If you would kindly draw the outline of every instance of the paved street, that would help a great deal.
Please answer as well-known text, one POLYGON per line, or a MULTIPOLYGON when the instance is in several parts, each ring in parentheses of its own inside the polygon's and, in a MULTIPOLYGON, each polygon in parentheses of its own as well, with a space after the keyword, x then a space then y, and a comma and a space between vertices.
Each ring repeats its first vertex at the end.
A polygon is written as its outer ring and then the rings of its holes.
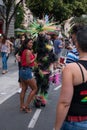
MULTIPOLYGON (((17 63, 14 62, 15 59, 13 55, 11 55, 8 60, 8 73, 4 75, 3 76, 1 68, 0 70, 0 104, 8 98, 13 95, 18 91, 18 81, 17 83, 18 77, 18 72, 17 63)), ((0 67, 1 65, 1 57, 0 59, 0 67)))
MULTIPOLYGON (((0 71, 0 130, 53 130, 54 121, 55 121, 56 108, 56 104, 58 99, 59 91, 60 86, 54 87, 56 86, 50 85, 48 100, 46 107, 42 107, 38 109, 32 104, 31 103, 32 111, 32 112, 27 114, 23 113, 22 114, 19 110, 19 95, 17 91, 18 91, 18 84, 17 79, 18 81, 18 76, 17 63, 14 62, 14 57, 12 56, 9 57, 8 66, 8 73, 4 75, 1 74, 1 68, 0 71)), ((28 95, 28 91, 29 91, 28 89, 27 93, 28 95)), ((1 64, 1 60, 0 62, 1 64)))

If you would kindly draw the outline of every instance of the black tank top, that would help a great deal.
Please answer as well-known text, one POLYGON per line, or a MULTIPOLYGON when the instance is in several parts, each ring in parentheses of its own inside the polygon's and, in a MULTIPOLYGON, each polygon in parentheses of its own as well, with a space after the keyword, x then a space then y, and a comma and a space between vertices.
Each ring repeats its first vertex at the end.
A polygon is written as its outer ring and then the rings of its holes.
POLYGON ((82 83, 76 86, 74 86, 74 92, 70 107, 68 112, 67 117, 70 116, 87 116, 87 82, 84 82, 84 75, 81 65, 84 66, 84 67, 87 71, 87 61, 83 60, 85 61, 81 60, 78 60, 80 61, 76 62, 79 66, 81 71, 82 77, 82 83))

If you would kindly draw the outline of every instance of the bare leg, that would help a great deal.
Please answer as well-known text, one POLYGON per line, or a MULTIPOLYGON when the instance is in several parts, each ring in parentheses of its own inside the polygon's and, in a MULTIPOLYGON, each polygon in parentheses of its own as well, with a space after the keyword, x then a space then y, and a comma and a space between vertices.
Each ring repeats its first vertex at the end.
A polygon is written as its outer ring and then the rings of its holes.
POLYGON ((22 84, 23 83, 19 82, 19 88, 18 93, 21 93, 22 89, 22 84))
POLYGON ((24 81, 20 82, 22 83, 22 90, 20 94, 20 107, 21 109, 24 105, 24 101, 25 95, 27 88, 28 87, 24 81))
POLYGON ((37 87, 35 79, 31 79, 27 81, 30 88, 32 89, 27 98, 27 100, 25 104, 25 107, 29 108, 28 107, 28 106, 34 97, 37 91, 37 87))

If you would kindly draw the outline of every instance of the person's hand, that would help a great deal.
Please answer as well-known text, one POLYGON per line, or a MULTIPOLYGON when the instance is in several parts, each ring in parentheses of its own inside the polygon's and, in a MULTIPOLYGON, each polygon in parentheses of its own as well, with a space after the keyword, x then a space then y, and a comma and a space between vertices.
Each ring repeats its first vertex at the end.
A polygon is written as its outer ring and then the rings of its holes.
POLYGON ((38 67, 38 63, 36 62, 34 62, 34 66, 37 67, 38 67))
POLYGON ((36 60, 37 57, 37 53, 34 54, 36 60))
POLYGON ((6 57, 8 57, 8 53, 6 53, 6 57))
POLYGON ((16 55, 16 59, 19 63, 21 60, 21 59, 19 55, 16 55))

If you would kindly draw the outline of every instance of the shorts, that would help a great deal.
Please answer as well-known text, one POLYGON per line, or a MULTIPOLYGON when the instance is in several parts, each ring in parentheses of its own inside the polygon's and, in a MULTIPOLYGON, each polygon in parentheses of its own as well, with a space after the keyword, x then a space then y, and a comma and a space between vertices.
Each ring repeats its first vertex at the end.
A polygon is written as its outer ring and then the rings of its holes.
POLYGON ((65 121, 63 124, 62 128, 60 129, 63 130, 87 130, 87 121, 75 122, 69 122, 65 121))
POLYGON ((32 68, 26 67, 21 67, 20 71, 19 72, 19 78, 22 80, 26 80, 34 78, 32 76, 32 68))

